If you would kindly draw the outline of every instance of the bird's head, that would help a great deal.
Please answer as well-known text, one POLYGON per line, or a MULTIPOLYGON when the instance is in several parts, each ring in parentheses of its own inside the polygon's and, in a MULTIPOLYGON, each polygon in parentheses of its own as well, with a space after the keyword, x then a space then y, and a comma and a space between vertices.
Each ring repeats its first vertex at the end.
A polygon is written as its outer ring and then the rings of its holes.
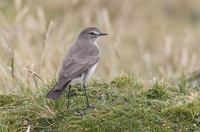
POLYGON ((82 38, 87 39, 91 41, 96 41, 97 38, 101 36, 108 35, 106 33, 102 33, 98 28, 94 27, 89 27, 87 28, 86 28, 80 33, 79 38, 82 38))

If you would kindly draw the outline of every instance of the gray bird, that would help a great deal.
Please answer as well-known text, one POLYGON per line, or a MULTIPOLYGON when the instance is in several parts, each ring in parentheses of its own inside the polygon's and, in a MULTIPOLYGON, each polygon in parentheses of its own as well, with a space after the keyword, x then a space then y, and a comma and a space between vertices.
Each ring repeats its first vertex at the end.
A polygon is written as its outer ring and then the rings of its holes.
POLYGON ((69 104, 70 83, 81 79, 83 82, 83 86, 84 92, 86 99, 87 107, 90 107, 86 91, 86 84, 88 80, 94 72, 99 61, 101 52, 96 42, 98 37, 100 36, 107 35, 106 33, 102 33, 100 30, 95 27, 88 27, 81 32, 78 37, 74 44, 70 47, 63 61, 63 63, 59 72, 59 77, 57 82, 47 95, 47 98, 56 99, 58 99, 61 95, 66 87, 69 85, 68 90, 69 88, 68 95, 68 106, 69 104))

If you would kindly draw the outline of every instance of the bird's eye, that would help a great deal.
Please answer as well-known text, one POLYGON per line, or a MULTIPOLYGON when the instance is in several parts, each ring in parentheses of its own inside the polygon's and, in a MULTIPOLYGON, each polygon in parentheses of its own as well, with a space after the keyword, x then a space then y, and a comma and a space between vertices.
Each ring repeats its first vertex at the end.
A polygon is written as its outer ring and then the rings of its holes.
POLYGON ((88 34, 95 35, 97 34, 93 32, 89 32, 90 33, 88 34))

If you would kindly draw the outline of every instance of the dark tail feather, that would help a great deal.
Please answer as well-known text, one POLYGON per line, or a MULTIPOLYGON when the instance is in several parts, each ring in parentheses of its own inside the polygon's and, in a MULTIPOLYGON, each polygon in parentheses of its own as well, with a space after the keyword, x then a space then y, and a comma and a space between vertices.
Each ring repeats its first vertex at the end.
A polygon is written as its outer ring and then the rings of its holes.
POLYGON ((53 88, 49 91, 46 97, 49 98, 54 99, 58 99, 61 95, 66 87, 67 87, 70 82, 71 81, 67 82, 61 89, 56 82, 56 84, 55 84, 53 88))

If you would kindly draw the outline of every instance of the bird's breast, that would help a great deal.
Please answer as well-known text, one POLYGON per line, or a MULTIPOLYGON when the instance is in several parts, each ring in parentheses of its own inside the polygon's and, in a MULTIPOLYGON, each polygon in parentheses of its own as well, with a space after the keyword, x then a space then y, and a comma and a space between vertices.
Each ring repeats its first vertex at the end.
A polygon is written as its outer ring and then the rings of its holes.
POLYGON ((90 77, 91 79, 91 77, 94 72, 96 68, 98 63, 94 65, 90 68, 84 73, 82 75, 82 80, 85 81, 87 81, 90 77))

